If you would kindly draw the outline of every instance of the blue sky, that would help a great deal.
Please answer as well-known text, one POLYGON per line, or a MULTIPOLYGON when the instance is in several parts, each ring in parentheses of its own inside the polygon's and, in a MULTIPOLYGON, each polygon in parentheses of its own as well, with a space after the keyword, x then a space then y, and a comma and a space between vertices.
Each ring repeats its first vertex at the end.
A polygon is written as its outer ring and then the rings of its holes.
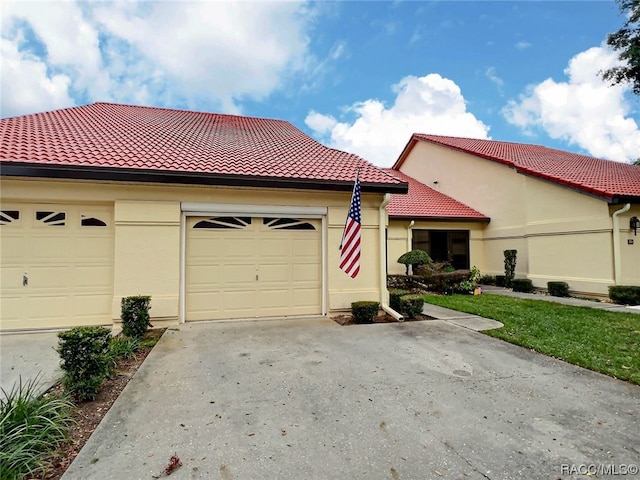
POLYGON ((620 28, 625 21, 614 1, 473 1, 227 2, 215 1, 99 2, 10 0, 3 2, 2 27, 1 116, 7 117, 103 101, 285 119, 327 145, 353 152, 380 166, 391 166, 413 132, 533 143, 619 161, 629 161, 640 157, 640 99, 623 86, 609 87, 600 80, 597 71, 617 63, 616 55, 604 45, 607 34, 620 28))

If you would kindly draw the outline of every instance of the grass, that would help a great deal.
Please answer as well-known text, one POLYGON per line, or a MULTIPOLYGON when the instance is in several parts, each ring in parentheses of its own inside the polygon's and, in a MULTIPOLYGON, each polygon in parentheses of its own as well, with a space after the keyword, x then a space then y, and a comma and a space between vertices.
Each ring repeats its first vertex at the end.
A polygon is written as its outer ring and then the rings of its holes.
POLYGON ((2 441, 2 448, 0 452, 0 478, 7 480, 22 479, 27 475, 32 475, 47 468, 45 460, 55 449, 58 445, 66 440, 68 430, 72 423, 72 405, 67 398, 48 394, 41 394, 37 378, 23 384, 21 380, 8 392, 1 388, 2 396, 0 400, 0 437, 2 441))
POLYGON ((447 296, 425 295, 425 302, 497 320, 504 324, 503 328, 485 331, 483 333, 589 369, 640 385, 640 315, 631 313, 611 312, 585 307, 567 306, 539 300, 518 299, 497 295, 457 295, 447 296))

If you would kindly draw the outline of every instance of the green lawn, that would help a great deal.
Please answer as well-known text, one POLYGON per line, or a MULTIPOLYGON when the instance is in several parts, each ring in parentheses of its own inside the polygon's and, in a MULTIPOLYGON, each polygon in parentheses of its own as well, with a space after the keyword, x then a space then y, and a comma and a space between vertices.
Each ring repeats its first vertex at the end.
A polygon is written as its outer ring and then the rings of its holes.
POLYGON ((580 366, 640 385, 640 315, 636 314, 603 311, 586 307, 567 306, 539 300, 528 300, 486 294, 478 296, 462 295, 443 296, 425 295, 425 302, 497 320, 503 323, 505 327, 483 332, 488 335, 555 357, 580 366))

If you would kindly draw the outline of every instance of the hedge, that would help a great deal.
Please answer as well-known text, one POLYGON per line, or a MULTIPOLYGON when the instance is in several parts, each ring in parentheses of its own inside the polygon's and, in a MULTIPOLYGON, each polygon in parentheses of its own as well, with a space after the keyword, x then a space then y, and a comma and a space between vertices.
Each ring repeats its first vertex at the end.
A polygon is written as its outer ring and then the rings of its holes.
POLYGON ((609 286, 609 298, 617 304, 630 305, 640 305, 640 286, 609 286))

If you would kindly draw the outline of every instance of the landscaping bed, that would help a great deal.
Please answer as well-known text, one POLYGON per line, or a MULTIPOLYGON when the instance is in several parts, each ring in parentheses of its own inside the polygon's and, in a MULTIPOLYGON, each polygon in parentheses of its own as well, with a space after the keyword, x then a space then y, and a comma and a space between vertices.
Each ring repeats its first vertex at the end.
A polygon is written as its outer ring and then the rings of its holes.
MULTIPOLYGON (((141 347, 132 357, 119 359, 112 375, 105 379, 101 385, 95 400, 76 403, 72 410, 72 416, 74 423, 69 433, 69 441, 59 446, 55 454, 45 461, 48 465, 44 471, 36 475, 29 476, 30 479, 55 480, 60 479, 66 470, 75 458, 128 383, 135 374, 166 329, 148 329, 143 338, 144 344, 149 345, 141 347)), ((58 383, 48 393, 63 394, 63 387, 58 383)))

